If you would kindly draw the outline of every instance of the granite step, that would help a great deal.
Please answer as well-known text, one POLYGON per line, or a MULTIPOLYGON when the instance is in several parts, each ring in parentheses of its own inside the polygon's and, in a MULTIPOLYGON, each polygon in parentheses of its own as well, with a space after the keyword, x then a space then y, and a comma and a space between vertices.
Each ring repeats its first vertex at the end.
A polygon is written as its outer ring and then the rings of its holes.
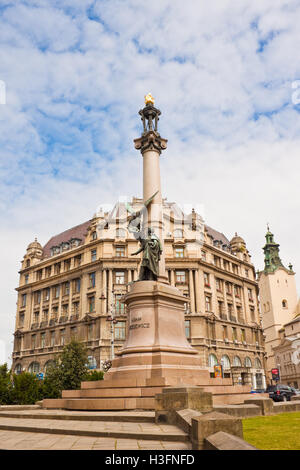
POLYGON ((18 411, 13 410, 3 411, 2 412, 0 407, 0 418, 33 419, 62 420, 82 421, 119 422, 126 422, 155 423, 155 412, 149 411, 139 411, 141 412, 134 411, 130 412, 126 411, 116 412, 104 412, 106 411, 94 412, 90 411, 86 412, 62 410, 38 410, 32 413, 30 410, 18 411))
POLYGON ((48 409, 55 409, 78 410, 83 411, 92 410, 96 411, 125 410, 155 410, 155 397, 147 397, 141 398, 137 397, 123 397, 121 398, 72 398, 50 399, 43 399, 43 408, 48 409))
POLYGON ((149 397, 155 397, 156 394, 162 393, 163 387, 130 387, 118 388, 114 388, 92 388, 76 390, 66 390, 62 391, 62 398, 110 398, 149 397))
POLYGON ((0 430, 25 432, 47 434, 58 434, 72 436, 107 437, 114 438, 133 439, 178 442, 189 442, 189 436, 180 429, 173 425, 160 425, 153 423, 131 423, 83 421, 46 419, 40 420, 23 418, 15 420, 8 418, 0 417, 0 430))

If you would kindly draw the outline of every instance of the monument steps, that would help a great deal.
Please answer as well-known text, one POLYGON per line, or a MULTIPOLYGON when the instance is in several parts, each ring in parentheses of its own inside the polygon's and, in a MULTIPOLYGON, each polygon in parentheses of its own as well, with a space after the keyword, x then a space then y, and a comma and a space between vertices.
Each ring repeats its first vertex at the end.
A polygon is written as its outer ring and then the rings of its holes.
POLYGON ((6 417, 1 417, 0 422, 0 430, 25 432, 47 434, 55 434, 71 436, 87 436, 95 438, 100 437, 105 437, 125 439, 129 440, 131 439, 163 441, 174 442, 189 442, 189 435, 176 426, 167 424, 163 425, 158 425, 154 423, 126 423, 99 421, 92 421, 88 418, 84 421, 52 419, 50 421, 46 415, 43 419, 31 419, 22 417, 21 419, 13 419, 6 417))
MULTIPOLYGON (((90 411, 84 412, 79 411, 57 410, 54 411, 38 409, 38 406, 34 412, 30 410, 18 411, 0 411, 0 418, 25 419, 36 419, 59 420, 86 421, 94 421, 134 423, 155 423, 155 412, 149 411, 135 412, 137 411, 129 412, 125 411, 117 412, 116 411, 110 412, 94 412, 90 411)), ((9 405, 5 408, 9 409, 9 405)))

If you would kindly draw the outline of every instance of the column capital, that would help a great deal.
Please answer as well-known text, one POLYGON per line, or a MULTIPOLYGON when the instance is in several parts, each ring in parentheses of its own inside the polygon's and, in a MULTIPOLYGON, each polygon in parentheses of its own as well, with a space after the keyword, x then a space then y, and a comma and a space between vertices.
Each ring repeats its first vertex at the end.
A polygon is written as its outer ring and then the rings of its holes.
POLYGON ((161 154, 162 150, 165 150, 167 147, 167 139, 162 138, 159 134, 159 133, 154 131, 150 131, 135 140, 134 138, 134 144, 136 149, 141 151, 142 154, 147 151, 150 150, 155 151, 161 154))

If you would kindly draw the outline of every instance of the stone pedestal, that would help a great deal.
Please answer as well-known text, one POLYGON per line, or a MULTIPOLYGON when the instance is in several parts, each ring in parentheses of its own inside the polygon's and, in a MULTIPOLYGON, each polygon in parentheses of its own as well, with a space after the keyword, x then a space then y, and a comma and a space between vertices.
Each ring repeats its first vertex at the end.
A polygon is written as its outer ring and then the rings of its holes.
POLYGON ((198 381, 202 374, 207 378, 208 370, 201 370, 198 352, 188 342, 185 335, 184 322, 184 304, 186 300, 175 287, 155 281, 139 281, 134 283, 126 298, 128 314, 128 322, 127 339, 122 350, 118 352, 118 357, 114 359, 112 367, 106 375, 107 380, 115 379, 120 380, 128 378, 163 379, 171 378, 173 385, 177 378, 179 383, 195 383, 196 376, 198 381))

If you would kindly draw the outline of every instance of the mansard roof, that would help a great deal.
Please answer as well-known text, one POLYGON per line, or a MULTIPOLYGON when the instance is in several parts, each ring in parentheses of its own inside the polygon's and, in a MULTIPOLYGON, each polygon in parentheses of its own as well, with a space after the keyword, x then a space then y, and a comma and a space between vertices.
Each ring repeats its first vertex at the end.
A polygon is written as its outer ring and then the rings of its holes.
POLYGON ((85 237, 87 233, 88 228, 91 223, 91 219, 81 224, 71 228, 59 234, 54 236, 47 242, 43 248, 43 257, 46 258, 51 256, 51 247, 62 245, 60 243, 67 242, 72 239, 77 239, 81 240, 79 244, 80 245, 84 243, 85 237))

